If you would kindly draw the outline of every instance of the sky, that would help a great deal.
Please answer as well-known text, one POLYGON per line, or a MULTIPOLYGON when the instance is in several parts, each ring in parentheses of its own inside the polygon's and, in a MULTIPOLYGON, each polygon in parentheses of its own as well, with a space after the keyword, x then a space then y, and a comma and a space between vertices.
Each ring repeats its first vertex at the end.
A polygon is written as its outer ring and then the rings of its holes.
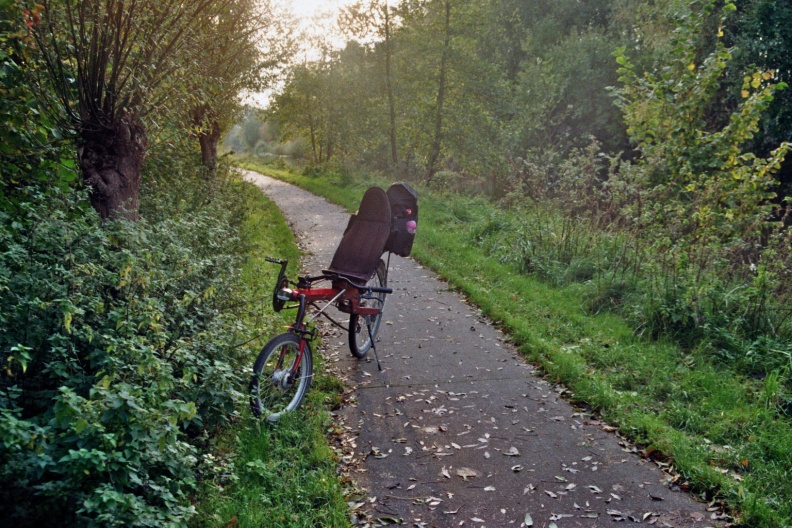
POLYGON ((301 18, 309 18, 314 15, 323 12, 329 11, 336 12, 339 6, 343 4, 348 4, 352 2, 349 0, 291 0, 292 8, 295 14, 301 18))
POLYGON ((303 29, 307 34, 322 35, 335 46, 341 48, 345 43, 346 39, 338 33, 334 26, 334 22, 337 14, 342 6, 351 4, 355 0, 286 0, 291 6, 292 13, 297 16, 303 29))
MULTIPOLYGON (((328 28, 332 23, 341 6, 352 4, 356 0, 285 0, 284 4, 291 7, 292 13, 298 18, 303 29, 308 33, 325 33, 336 46, 343 47, 345 40, 341 35, 327 35, 327 32, 333 30, 328 28)), ((268 103, 270 95, 268 91, 263 93, 252 93, 247 95, 247 103, 264 108, 268 103)), ((304 52, 308 56, 312 55, 310 47, 304 52)))

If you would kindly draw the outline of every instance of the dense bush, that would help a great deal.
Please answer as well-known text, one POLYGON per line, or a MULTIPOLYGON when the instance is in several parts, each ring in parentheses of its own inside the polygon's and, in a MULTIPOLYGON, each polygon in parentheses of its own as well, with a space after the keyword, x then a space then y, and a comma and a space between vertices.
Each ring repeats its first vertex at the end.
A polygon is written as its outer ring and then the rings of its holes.
MULTIPOLYGON (((101 223, 81 192, 57 192, 33 186, 18 191, 19 203, 14 213, 0 212, 0 325, 0 353, 7 373, 0 381, 0 483, 0 517, 22 526, 57 518, 68 524, 132 526, 183 524, 192 511, 188 498, 195 485, 194 467, 202 432, 230 419, 243 384, 236 361, 248 351, 235 346, 234 337, 241 334, 237 277, 242 246, 237 227, 245 208, 226 183, 215 189, 211 200, 197 198, 198 192, 175 195, 160 189, 146 200, 150 217, 135 224, 123 221, 101 223)), ((181 185, 201 189, 199 182, 180 172, 181 185)))
POLYGON ((43 6, 0 1, 0 165, 0 365, 0 526, 184 526, 194 512, 193 505, 209 436, 236 415, 249 357, 250 324, 268 324, 263 316, 250 323, 239 269, 247 244, 241 227, 248 216, 245 194, 222 166, 216 179, 201 165, 196 139, 158 115, 159 125, 148 131, 151 145, 143 172, 140 221, 100 220, 77 173, 75 134, 58 113, 58 98, 37 74, 44 67, 31 46, 43 6))

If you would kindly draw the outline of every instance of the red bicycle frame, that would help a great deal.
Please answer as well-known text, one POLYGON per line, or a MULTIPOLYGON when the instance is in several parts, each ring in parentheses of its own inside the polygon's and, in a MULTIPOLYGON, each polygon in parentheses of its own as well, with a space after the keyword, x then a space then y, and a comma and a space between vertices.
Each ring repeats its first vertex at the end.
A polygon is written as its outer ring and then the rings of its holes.
MULTIPOLYGON (((288 308, 298 308, 296 321, 290 326, 290 330, 301 336, 299 352, 289 375, 295 375, 301 362, 306 340, 314 340, 317 330, 309 330, 307 326, 322 314, 336 325, 342 326, 323 312, 333 304, 340 312, 366 317, 381 314, 381 306, 361 306, 361 299, 372 298, 372 293, 393 293, 391 288, 381 288, 358 284, 342 274, 326 272, 318 276, 300 276, 294 289, 288 287, 289 283, 285 276, 287 261, 267 257, 268 261, 280 264, 281 268, 273 298, 273 306, 276 312, 288 308), (325 280, 331 281, 331 288, 313 288, 312 283, 325 280), (308 305, 315 306, 318 310, 309 320, 305 322, 306 312, 308 305), (298 302, 296 306, 285 307, 285 302, 298 302), (316 303, 325 301, 326 305, 319 307, 316 303)), ((376 348, 373 349, 376 357, 376 348)))

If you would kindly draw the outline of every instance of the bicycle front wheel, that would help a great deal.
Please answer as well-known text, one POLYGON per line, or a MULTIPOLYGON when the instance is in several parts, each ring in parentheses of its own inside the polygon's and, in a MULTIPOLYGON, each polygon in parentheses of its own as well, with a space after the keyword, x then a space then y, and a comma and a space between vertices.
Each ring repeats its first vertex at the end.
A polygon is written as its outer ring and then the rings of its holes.
POLYGON ((299 407, 309 387, 312 376, 312 352, 309 342, 292 333, 288 332, 275 337, 266 344, 255 361, 250 386, 250 402, 253 413, 257 416, 262 416, 271 422, 276 422, 283 413, 295 410, 299 407))
MULTIPOLYGON (((372 344, 372 339, 375 339, 379 329, 385 302, 385 294, 380 292, 373 294, 371 299, 361 299, 360 306, 371 308, 372 307, 379 309, 379 313, 373 316, 362 316, 355 314, 350 315, 349 326, 348 330, 349 336, 349 346, 350 350, 355 357, 362 358, 366 355, 372 344), (369 318, 370 326, 370 336, 367 321, 367 317, 369 318)), ((387 270, 384 261, 380 260, 378 264, 374 275, 366 285, 383 288, 387 287, 387 270)))

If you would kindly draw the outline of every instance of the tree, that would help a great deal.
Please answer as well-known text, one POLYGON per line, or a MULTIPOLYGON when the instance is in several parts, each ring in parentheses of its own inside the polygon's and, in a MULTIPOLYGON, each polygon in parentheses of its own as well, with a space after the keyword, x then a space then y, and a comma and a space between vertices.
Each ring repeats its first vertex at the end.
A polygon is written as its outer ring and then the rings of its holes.
MULTIPOLYGON (((741 100, 741 72, 754 68, 773 72, 777 81, 792 85, 792 5, 788 2, 781 2, 770 0, 748 0, 735 3, 738 9, 725 29, 727 38, 734 47, 734 58, 730 66, 732 82, 727 93, 733 107, 741 100)), ((761 120, 756 136, 752 141, 752 147, 758 155, 767 156, 779 143, 792 141, 792 90, 778 91, 761 120)), ((792 160, 787 160, 782 166, 779 177, 785 196, 792 196, 792 160)))
POLYGON ((638 164, 645 193, 645 208, 635 215, 649 227, 661 227, 669 245, 685 243, 698 244, 706 251, 711 251, 711 244, 731 245, 734 252, 744 252, 739 260, 754 261, 772 218, 773 178, 791 145, 783 142, 766 157, 759 157, 747 149, 748 142, 758 130, 762 114, 766 111, 776 91, 787 87, 782 83, 776 83, 772 72, 755 71, 741 76, 741 101, 722 126, 712 118, 712 106, 722 85, 732 53, 720 40, 714 50, 703 57, 699 56, 700 34, 712 13, 717 13, 717 27, 722 27, 726 16, 737 8, 728 1, 720 10, 715 9, 716 0, 702 2, 703 10, 681 10, 666 64, 657 71, 640 74, 621 49, 617 55, 623 87, 616 92, 619 104, 624 111, 629 133, 643 155, 638 164))
POLYGON ((385 90, 387 95, 389 124, 388 133, 391 162, 395 167, 398 163, 398 148, 396 122, 396 113, 393 83, 393 45, 391 37, 394 16, 390 9, 388 0, 370 0, 366 2, 359 2, 345 8, 340 16, 342 29, 359 38, 365 39, 373 35, 381 39, 381 45, 384 62, 385 90))
POLYGON ((429 154, 429 159, 427 169, 426 182, 431 181, 437 170, 437 164, 441 151, 443 136, 443 113, 446 95, 448 56, 450 51, 451 35, 451 0, 444 0, 443 5, 443 39, 437 76, 437 94, 435 106, 434 131, 429 154))
POLYGON ((145 119, 154 109, 165 110, 184 94, 182 81, 195 71, 190 71, 192 63, 184 60, 184 53, 191 39, 212 23, 230 1, 195 0, 187 3, 176 0, 43 0, 42 25, 29 28, 46 63, 45 78, 53 87, 58 99, 48 103, 60 106, 55 114, 66 115, 66 124, 77 133, 79 165, 84 183, 92 189, 91 202, 102 218, 121 217, 133 220, 138 219, 140 174, 148 143, 145 119))
POLYGON ((193 56, 197 66, 197 75, 193 76, 194 87, 191 91, 193 102, 189 110, 192 131, 200 142, 202 161, 211 179, 215 178, 218 156, 218 144, 223 132, 238 114, 241 107, 239 98, 244 91, 260 91, 264 89, 277 66, 285 62, 293 51, 294 43, 286 26, 288 21, 283 13, 278 13, 272 0, 231 0, 194 40, 188 54, 193 56))
POLYGON ((290 78, 282 90, 274 99, 271 109, 271 113, 278 121, 288 124, 285 136, 294 135, 309 138, 313 164, 321 163, 323 156, 322 148, 324 132, 322 115, 326 110, 326 105, 322 104, 323 98, 322 83, 318 71, 306 64, 302 66, 293 68, 290 74, 290 78))

